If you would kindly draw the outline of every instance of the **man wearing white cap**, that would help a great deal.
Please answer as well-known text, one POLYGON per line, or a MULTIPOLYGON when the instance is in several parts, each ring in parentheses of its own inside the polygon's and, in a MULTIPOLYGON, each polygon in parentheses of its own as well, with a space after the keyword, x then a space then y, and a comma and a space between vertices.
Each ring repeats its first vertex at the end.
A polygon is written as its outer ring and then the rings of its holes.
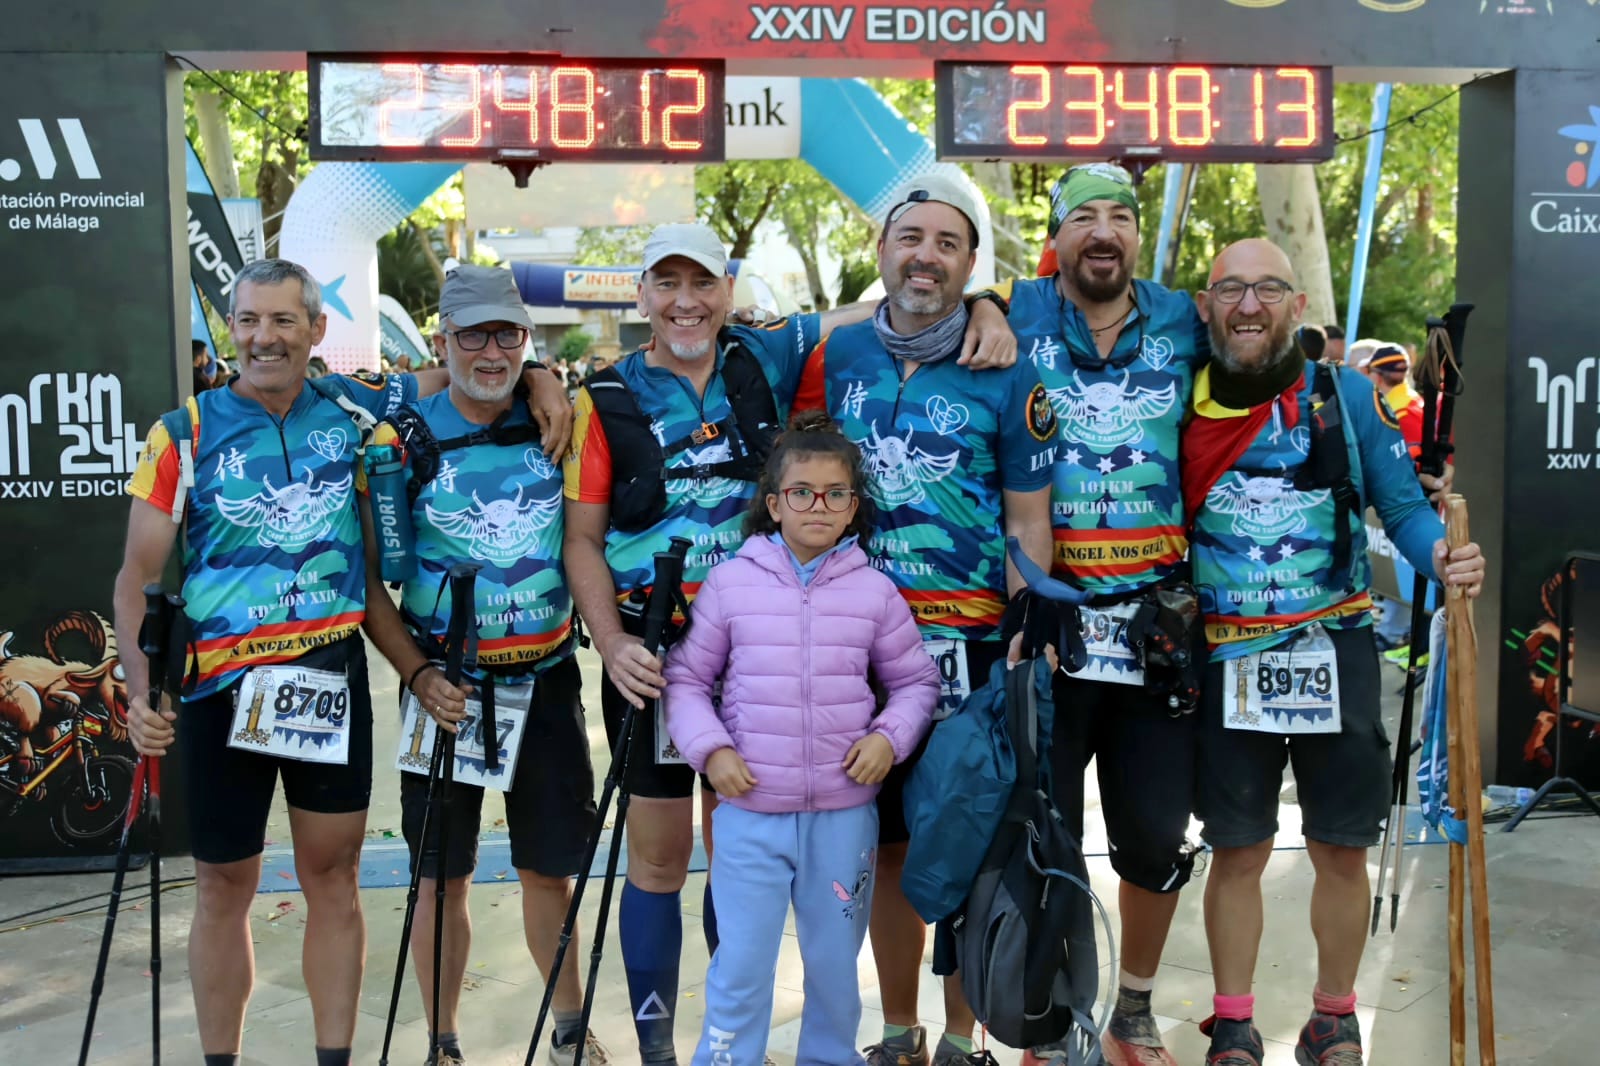
MULTIPOLYGON (((811 356, 796 408, 824 407, 862 451, 879 517, 867 553, 910 603, 928 654, 942 666, 941 713, 954 711, 1006 653, 1000 622, 1009 594, 1022 584, 1004 557, 1004 537, 1015 536, 1038 566, 1048 569, 1051 549, 1049 488, 1056 447, 1056 422, 1037 371, 1029 362, 976 376, 956 364, 969 313, 961 295, 976 263, 979 205, 965 184, 936 173, 915 178, 897 192, 878 241, 879 268, 887 294, 871 320, 837 329, 811 356)), ((905 784, 922 750, 891 770, 878 796, 879 842, 870 929, 884 1015, 884 1038, 866 1050, 868 1066, 926 1064, 930 1054, 916 1004, 927 927, 900 887, 910 836, 903 804, 905 784)), ((935 936, 934 972, 945 977, 945 1032, 931 1052, 935 1065, 993 1062, 972 1043, 975 1020, 955 972, 954 936, 942 921, 935 936)))
MULTIPOLYGON (((724 325, 733 300, 724 244, 709 227, 693 223, 658 226, 646 244, 637 307, 652 326, 651 344, 590 378, 578 394, 574 444, 566 466, 566 567, 577 607, 606 665, 600 700, 613 744, 627 703, 638 709, 625 785, 632 797, 628 817, 629 867, 619 909, 619 935, 644 1066, 677 1062, 672 1038, 682 937, 680 894, 691 853, 694 774, 672 748, 657 718, 662 662, 642 647, 642 619, 626 608, 631 594, 649 589, 655 551, 666 549, 670 536, 686 536, 695 544, 685 563, 682 592, 691 599, 709 567, 738 549, 740 525, 774 435, 786 421, 806 359, 830 329, 867 317, 871 304, 785 318, 757 327, 724 325)), ((974 326, 975 365, 1014 359, 1014 340, 995 308, 987 308, 987 331, 974 326)), ((709 890, 705 898, 707 942, 715 945, 715 921, 709 890)))

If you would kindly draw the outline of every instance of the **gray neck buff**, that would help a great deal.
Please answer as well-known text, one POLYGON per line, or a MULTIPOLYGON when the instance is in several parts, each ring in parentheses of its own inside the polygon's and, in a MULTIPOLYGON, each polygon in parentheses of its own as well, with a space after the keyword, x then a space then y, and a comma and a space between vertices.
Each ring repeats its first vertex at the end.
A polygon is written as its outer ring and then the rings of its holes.
POLYGON ((873 324, 880 342, 892 357, 920 364, 935 363, 958 351, 965 334, 969 316, 964 303, 958 303, 953 311, 932 325, 914 334, 901 334, 894 331, 889 321, 889 300, 880 301, 873 318, 873 324))

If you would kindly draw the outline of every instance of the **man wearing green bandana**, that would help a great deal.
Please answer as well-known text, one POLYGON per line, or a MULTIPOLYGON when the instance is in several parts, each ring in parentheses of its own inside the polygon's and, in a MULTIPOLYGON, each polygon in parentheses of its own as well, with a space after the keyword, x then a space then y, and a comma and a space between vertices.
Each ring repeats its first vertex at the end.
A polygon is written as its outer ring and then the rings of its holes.
MULTIPOLYGON (((1193 803, 1194 703, 1153 689, 1126 637, 1127 624, 1156 588, 1187 581, 1186 541, 1178 467, 1179 431, 1197 369, 1209 353, 1205 331, 1189 297, 1131 276, 1139 253, 1139 206, 1130 176, 1118 166, 1096 164, 1072 169, 1051 188, 1050 243, 1037 278, 1010 284, 1010 323, 1018 338, 1019 356, 1035 364, 1061 428, 1052 480, 1053 574, 1096 595, 1073 623, 1083 634, 1082 656, 1055 674, 1056 723, 1050 756, 1057 804, 1074 832, 1082 833, 1084 768, 1095 759, 1113 866, 1120 878, 1122 968, 1117 1006, 1102 1043, 1111 1066, 1174 1066, 1150 1007, 1153 984, 1181 887, 1190 877, 1193 853, 1186 836, 1193 803)), ((1067 1062, 1065 1049, 1033 1048, 1023 1063, 1067 1062)))

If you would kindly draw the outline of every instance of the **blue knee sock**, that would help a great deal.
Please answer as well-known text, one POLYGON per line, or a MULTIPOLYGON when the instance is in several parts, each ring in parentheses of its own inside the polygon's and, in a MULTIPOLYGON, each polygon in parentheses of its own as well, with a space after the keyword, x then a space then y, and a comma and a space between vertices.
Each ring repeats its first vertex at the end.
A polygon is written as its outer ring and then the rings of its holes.
POLYGON ((708 879, 704 887, 703 898, 703 924, 705 938, 709 954, 714 955, 719 943, 718 927, 711 885, 708 879))
POLYGON ((660 1063, 676 1063, 673 1041, 673 1025, 676 1006, 683 932, 680 893, 651 893, 625 881, 619 909, 619 934, 642 1063, 651 1066, 660 1063))

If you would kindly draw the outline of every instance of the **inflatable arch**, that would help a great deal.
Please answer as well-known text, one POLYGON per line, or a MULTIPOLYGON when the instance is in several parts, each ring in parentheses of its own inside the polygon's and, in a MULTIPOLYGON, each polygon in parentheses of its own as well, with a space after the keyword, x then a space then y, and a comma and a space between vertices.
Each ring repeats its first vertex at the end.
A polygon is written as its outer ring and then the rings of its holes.
MULTIPOLYGON (((305 265, 322 284, 329 329, 317 352, 334 370, 377 369, 380 351, 380 324, 376 242, 460 169, 452 163, 385 164, 328 162, 315 168, 295 193, 284 216, 279 241, 280 255, 305 265)), ((984 196, 958 166, 936 161, 934 146, 866 83, 855 79, 801 79, 801 156, 870 217, 878 220, 891 205, 890 196, 904 180, 932 171, 945 171, 970 184, 982 212, 976 281, 982 285, 994 279, 993 236, 984 196)))

